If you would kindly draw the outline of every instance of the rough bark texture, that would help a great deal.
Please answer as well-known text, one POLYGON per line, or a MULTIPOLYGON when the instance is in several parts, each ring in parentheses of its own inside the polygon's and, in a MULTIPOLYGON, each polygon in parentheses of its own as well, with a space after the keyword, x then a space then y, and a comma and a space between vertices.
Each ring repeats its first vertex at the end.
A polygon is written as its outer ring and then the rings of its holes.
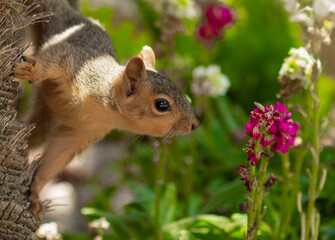
POLYGON ((5 240, 18 239, 22 240, 27 239, 32 239, 33 235, 40 223, 39 219, 33 216, 28 210, 29 206, 28 193, 33 174, 36 168, 38 161, 28 165, 27 150, 27 144, 26 137, 33 127, 18 121, 16 107, 20 89, 19 83, 13 80, 13 70, 14 65, 20 58, 27 46, 20 46, 20 33, 26 26, 43 18, 43 14, 33 16, 29 16, 29 12, 36 4, 25 6, 25 0, 0 0, 0 239, 5 240))

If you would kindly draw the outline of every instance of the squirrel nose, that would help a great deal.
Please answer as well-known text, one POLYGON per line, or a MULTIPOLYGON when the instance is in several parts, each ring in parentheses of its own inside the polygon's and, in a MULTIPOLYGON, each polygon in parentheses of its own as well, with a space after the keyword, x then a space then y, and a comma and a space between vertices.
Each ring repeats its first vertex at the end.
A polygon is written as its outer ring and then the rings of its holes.
POLYGON ((191 127, 191 131, 193 131, 197 128, 198 128, 200 124, 200 120, 198 116, 196 116, 196 117, 193 121, 191 127))

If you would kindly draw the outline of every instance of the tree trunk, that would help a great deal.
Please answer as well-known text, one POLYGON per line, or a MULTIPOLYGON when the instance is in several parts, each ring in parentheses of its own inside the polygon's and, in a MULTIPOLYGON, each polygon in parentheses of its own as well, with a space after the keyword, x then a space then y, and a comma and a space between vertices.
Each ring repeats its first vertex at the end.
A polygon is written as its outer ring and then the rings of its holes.
POLYGON ((38 160, 29 165, 27 155, 27 142, 26 137, 33 127, 22 122, 18 121, 16 107, 20 89, 19 83, 14 81, 13 76, 13 70, 14 65, 21 57, 27 46, 20 46, 20 42, 21 30, 30 24, 42 20, 44 14, 29 16, 29 12, 37 4, 31 4, 25 7, 26 0, 0 0, 0 240, 6 240, 17 239, 21 240, 28 239, 32 239, 34 233, 40 224, 40 220, 31 214, 28 209, 30 204, 28 200, 29 187, 35 170, 37 166, 38 160))

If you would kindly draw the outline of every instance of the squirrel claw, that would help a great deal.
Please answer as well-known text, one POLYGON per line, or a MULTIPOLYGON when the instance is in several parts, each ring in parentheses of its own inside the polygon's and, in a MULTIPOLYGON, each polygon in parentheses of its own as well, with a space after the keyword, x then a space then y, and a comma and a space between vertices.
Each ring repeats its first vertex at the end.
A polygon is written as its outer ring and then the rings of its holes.
POLYGON ((37 194, 32 194, 29 198, 30 202, 31 200, 31 206, 30 204, 29 210, 32 214, 41 220, 45 209, 44 205, 41 203, 37 194))
POLYGON ((30 64, 34 67, 37 61, 35 57, 29 56, 22 56, 22 58, 21 58, 23 62, 29 63, 30 64))
POLYGON ((14 68, 14 74, 16 78, 27 80, 33 82, 37 80, 38 73, 37 64, 37 59, 31 56, 22 56, 22 62, 18 63, 14 68))

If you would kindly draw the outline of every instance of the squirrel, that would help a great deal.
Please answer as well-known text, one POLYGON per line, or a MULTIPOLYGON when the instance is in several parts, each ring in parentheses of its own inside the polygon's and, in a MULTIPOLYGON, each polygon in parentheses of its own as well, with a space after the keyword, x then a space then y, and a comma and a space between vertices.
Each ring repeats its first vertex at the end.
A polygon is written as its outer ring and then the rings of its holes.
MULTIPOLYGON (((45 208, 39 199, 39 193, 46 183, 66 167, 74 156, 82 151, 90 144, 101 139, 113 129, 126 130, 137 134, 161 137, 169 137, 188 134, 197 128, 200 122, 190 102, 175 83, 155 70, 155 53, 149 46, 144 46, 138 55, 131 58, 125 66, 120 65, 116 57, 112 41, 108 33, 98 21, 84 16, 75 8, 74 0, 39 0, 40 4, 35 6, 32 14, 44 12, 53 12, 52 16, 48 16, 48 22, 35 23, 32 27, 32 40, 36 50, 33 56, 24 56, 22 61, 15 66, 14 73, 16 78, 29 81, 34 85, 35 91, 33 98, 31 111, 26 121, 37 125, 28 140, 28 144, 30 148, 45 142, 47 143, 31 185, 29 199, 31 203, 29 208, 31 213, 41 219, 45 208)), ((34 0, 26 0, 27 5, 34 0)))

